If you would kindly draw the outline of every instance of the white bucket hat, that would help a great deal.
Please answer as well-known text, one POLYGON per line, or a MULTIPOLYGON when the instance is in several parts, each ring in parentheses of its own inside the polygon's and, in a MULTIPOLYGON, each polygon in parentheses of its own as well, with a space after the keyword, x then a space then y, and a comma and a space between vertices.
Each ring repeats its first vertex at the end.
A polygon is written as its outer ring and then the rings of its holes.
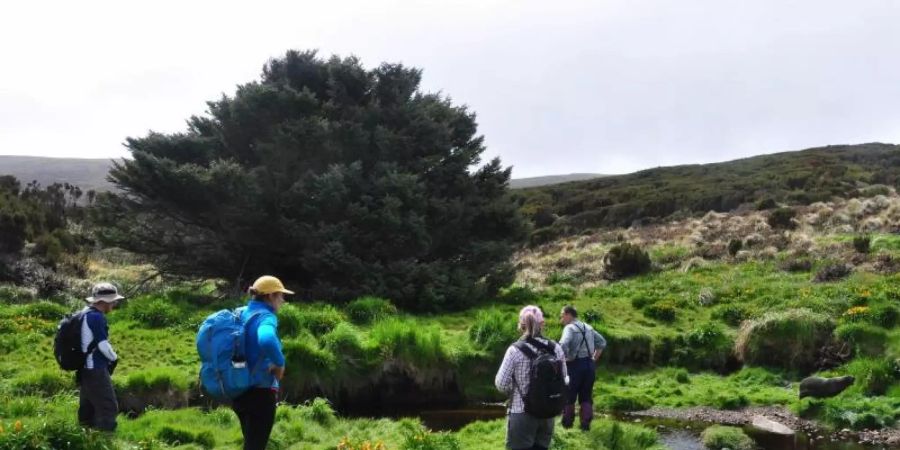
POLYGON ((85 299, 88 303, 92 304, 99 302, 113 303, 126 298, 120 295, 119 296, 116 286, 110 283, 98 283, 93 286, 91 292, 92 296, 85 299))

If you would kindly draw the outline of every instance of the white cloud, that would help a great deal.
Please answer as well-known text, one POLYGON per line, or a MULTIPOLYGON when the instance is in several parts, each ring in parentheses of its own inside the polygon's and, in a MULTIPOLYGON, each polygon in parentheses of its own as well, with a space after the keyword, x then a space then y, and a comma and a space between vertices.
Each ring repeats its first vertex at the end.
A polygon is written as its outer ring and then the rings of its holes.
POLYGON ((587 171, 615 173, 668 164, 712 161, 819 145, 873 141, 900 141, 900 59, 899 3, 891 1, 656 1, 458 1, 212 2, 20 2, 3 6, 0 17, 0 153, 92 157, 121 156, 123 138, 153 131, 181 131, 188 116, 205 111, 205 102, 257 77, 263 62, 289 48, 319 48, 323 53, 356 54, 370 67, 384 61, 399 61, 425 69, 424 89, 442 92, 475 109, 491 155, 515 166, 514 176, 587 171))

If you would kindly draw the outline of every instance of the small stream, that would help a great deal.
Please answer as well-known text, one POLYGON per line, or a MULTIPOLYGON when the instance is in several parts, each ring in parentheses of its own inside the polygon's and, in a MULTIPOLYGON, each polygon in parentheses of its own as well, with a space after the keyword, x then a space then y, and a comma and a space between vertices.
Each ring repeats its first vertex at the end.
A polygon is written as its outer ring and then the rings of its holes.
MULTIPOLYGON (((748 425, 743 427, 744 431, 756 442, 758 448, 764 450, 871 450, 884 448, 881 446, 874 446, 862 445, 855 441, 833 441, 825 435, 823 439, 816 439, 798 430, 794 436, 786 436, 759 431, 748 425)), ((642 419, 639 424, 656 429, 661 442, 667 447, 674 450, 705 450, 700 438, 702 431, 711 424, 699 422, 691 422, 663 419, 642 419)), ((626 421, 634 424, 634 419, 626 421)))
MULTIPOLYGON (((396 410, 358 411, 342 414, 349 417, 385 417, 395 419, 407 417, 418 417, 426 427, 436 431, 456 431, 473 422, 499 419, 505 417, 505 409, 502 405, 487 404, 453 409, 396 410)), ((793 436, 784 436, 761 432, 745 425, 744 430, 756 441, 758 449, 767 450, 872 450, 884 448, 883 446, 871 446, 859 444, 855 441, 833 441, 827 436, 822 439, 817 439, 799 431, 793 436)), ((674 450, 706 450, 701 441, 700 434, 710 424, 699 422, 689 422, 666 419, 642 419, 639 424, 656 430, 663 445, 674 450)), ((634 419, 622 418, 615 418, 627 423, 635 423, 634 419)))

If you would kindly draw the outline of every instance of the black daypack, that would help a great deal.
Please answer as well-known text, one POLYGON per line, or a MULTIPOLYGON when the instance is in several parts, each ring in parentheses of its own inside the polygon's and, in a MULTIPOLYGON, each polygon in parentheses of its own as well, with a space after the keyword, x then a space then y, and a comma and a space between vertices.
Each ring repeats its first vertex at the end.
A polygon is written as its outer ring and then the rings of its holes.
POLYGON ((525 341, 518 341, 513 345, 518 349, 530 360, 529 381, 528 392, 522 393, 526 413, 536 418, 543 419, 553 418, 561 414, 565 403, 565 382, 562 369, 564 362, 556 356, 555 350, 556 342, 550 341, 546 345, 533 338, 529 338, 525 341), (529 347, 526 342, 537 348, 537 353, 529 347))
POLYGON ((56 335, 54 341, 54 355, 60 368, 67 371, 72 371, 80 369, 85 366, 87 355, 91 353, 96 346, 96 342, 91 342, 88 347, 87 352, 82 352, 81 332, 82 324, 85 319, 86 311, 80 311, 69 315, 62 319, 58 324, 56 335))

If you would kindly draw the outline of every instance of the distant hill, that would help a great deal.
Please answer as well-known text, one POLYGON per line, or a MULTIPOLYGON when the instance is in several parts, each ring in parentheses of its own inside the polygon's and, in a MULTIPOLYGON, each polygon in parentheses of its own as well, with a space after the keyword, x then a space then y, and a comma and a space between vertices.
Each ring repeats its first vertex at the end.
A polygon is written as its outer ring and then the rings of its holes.
MULTIPOLYGON (((869 144, 832 146, 759 156, 722 163, 655 168, 634 173, 562 184, 528 188, 514 191, 523 201, 522 211, 535 221, 538 242, 589 228, 625 226, 662 220, 674 214, 691 215, 712 211, 725 212, 768 199, 789 204, 807 204, 832 198, 865 195, 866 186, 877 184, 885 185, 881 190, 900 187, 900 145, 870 143, 869 144)), ((880 189, 868 189, 870 193, 880 189)))
POLYGON ((587 180, 606 176, 601 174, 587 173, 575 173, 571 174, 542 176, 521 178, 509 180, 511 189, 518 189, 543 186, 569 182, 587 180))
POLYGON ((112 164, 112 159, 55 158, 22 156, 8 156, 0 155, 0 175, 15 175, 24 185, 36 179, 43 187, 56 182, 73 184, 80 187, 84 191, 92 190, 103 191, 112 189, 112 185, 106 181, 106 176, 112 164))

